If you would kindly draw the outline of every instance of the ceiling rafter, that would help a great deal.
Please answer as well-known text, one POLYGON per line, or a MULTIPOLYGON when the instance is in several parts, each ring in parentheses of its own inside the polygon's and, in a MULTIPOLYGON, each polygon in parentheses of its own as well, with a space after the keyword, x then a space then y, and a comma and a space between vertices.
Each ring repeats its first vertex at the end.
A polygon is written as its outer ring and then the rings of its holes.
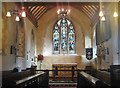
POLYGON ((57 5, 55 6, 60 5, 69 5, 67 4, 72 5, 98 5, 100 3, 98 2, 39 2, 41 3, 35 2, 24 2, 24 5, 27 6, 48 6, 53 5, 51 6, 55 5, 53 6, 57 5))
POLYGON ((96 12, 93 8, 92 6, 88 5, 88 7, 91 11, 95 13, 96 12))
POLYGON ((87 17, 88 15, 88 17, 91 21, 91 17, 90 14, 86 12, 87 11, 82 8, 81 10, 87 17))
POLYGON ((35 6, 34 6, 30 9, 29 10, 30 12, 35 11, 33 10, 37 7, 35 6))
POLYGON ((34 12, 34 16, 35 16, 39 13, 41 6, 37 6, 39 7, 35 9, 37 10, 34 12))
POLYGON ((100 6, 96 6, 92 5, 93 9, 95 9, 97 11, 99 7, 100 6))
POLYGON ((39 10, 38 15, 37 13, 35 17, 37 18, 38 16, 41 12, 42 8, 44 8, 44 6, 41 6, 39 10))
POLYGON ((38 27, 38 23, 35 18, 28 9, 26 9, 27 11, 27 16, 30 21, 36 26, 34 27, 38 27))
POLYGON ((35 11, 36 13, 36 11, 39 6, 37 6, 34 8, 35 9, 31 11, 31 12, 33 15, 35 11))
POLYGON ((39 18, 47 11, 47 7, 46 7, 41 10, 41 14, 38 15, 37 19, 41 19, 39 18))
POLYGON ((84 11, 85 9, 85 14, 89 14, 91 20, 92 14, 86 9, 88 8, 83 7, 82 7, 84 11))
POLYGON ((37 6, 33 12, 32 10, 32 13, 35 17, 35 14, 39 11, 40 7, 41 6, 37 6))
POLYGON ((84 6, 87 10, 93 17, 94 13, 94 12, 90 10, 88 6, 84 6))
POLYGON ((91 18, 90 14, 86 13, 87 12, 83 9, 84 5, 80 5, 79 7, 79 5, 75 5, 74 7, 82 12, 91 20, 91 18))
POLYGON ((28 9, 31 9, 32 7, 33 6, 29 6, 28 9))
POLYGON ((36 5, 32 10, 29 11, 33 14, 35 11, 37 7, 36 5))
POLYGON ((98 15, 95 13, 98 13, 99 9, 99 2, 68 2, 70 3, 66 2, 24 2, 23 4, 27 9, 29 13, 29 14, 33 15, 31 17, 31 19, 33 19, 38 22, 38 21, 42 16, 43 15, 49 10, 55 7, 62 6, 69 6, 67 5, 74 7, 80 11, 82 11, 90 20, 92 24, 94 20, 95 21, 94 17, 96 16, 94 15, 98 15))
POLYGON ((91 26, 94 26, 95 24, 99 19, 99 12, 97 11, 94 15, 92 21, 91 26))

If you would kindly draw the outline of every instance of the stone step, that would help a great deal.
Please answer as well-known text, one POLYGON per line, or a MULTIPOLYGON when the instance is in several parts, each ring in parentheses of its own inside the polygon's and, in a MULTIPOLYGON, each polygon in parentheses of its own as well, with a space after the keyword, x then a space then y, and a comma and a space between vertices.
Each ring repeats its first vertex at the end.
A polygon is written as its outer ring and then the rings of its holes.
POLYGON ((78 83, 70 83, 66 82, 68 83, 49 83, 49 86, 63 86, 64 88, 64 86, 68 87, 72 87, 75 86, 76 88, 77 84, 78 83))

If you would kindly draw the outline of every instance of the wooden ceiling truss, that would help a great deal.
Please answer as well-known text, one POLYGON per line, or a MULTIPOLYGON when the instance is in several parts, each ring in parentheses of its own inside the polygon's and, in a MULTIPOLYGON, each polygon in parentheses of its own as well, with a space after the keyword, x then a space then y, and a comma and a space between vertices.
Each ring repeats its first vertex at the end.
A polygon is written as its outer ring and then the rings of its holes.
MULTIPOLYGON (((61 6, 65 5, 63 6, 67 5, 66 6, 68 5, 74 7, 79 10, 83 12, 91 21, 92 24, 91 25, 93 26, 98 18, 99 7, 99 3, 97 2, 68 2, 70 3, 66 2, 56 2, 58 3, 54 2, 26 2, 21 4, 26 8, 26 11, 28 15, 28 17, 37 28, 38 24, 38 19, 39 21, 42 16, 43 15, 49 10, 55 7, 61 6)), ((19 4, 18 2, 17 4, 19 4)))

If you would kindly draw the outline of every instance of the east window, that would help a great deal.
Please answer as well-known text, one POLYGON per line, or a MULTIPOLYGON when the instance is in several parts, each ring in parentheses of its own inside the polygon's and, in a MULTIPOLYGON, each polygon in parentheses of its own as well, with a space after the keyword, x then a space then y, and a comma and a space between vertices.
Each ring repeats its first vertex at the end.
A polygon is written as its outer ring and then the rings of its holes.
POLYGON ((53 28, 53 53, 56 54, 74 54, 75 52, 75 31, 74 27, 72 23, 69 19, 62 17, 64 18, 60 18, 55 24, 53 28))

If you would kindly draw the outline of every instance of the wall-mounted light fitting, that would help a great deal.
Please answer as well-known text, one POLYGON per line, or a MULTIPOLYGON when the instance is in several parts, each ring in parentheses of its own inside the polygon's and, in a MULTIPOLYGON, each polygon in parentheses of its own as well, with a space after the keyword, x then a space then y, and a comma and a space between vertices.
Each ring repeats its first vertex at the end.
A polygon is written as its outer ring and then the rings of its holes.
MULTIPOLYGON (((11 17, 14 13, 16 16, 15 21, 20 21, 20 17, 26 17, 26 13, 24 9, 21 9, 23 10, 19 12, 18 10, 9 10, 6 15, 7 17, 11 17)), ((22 8, 24 8, 23 6, 22 8)))

